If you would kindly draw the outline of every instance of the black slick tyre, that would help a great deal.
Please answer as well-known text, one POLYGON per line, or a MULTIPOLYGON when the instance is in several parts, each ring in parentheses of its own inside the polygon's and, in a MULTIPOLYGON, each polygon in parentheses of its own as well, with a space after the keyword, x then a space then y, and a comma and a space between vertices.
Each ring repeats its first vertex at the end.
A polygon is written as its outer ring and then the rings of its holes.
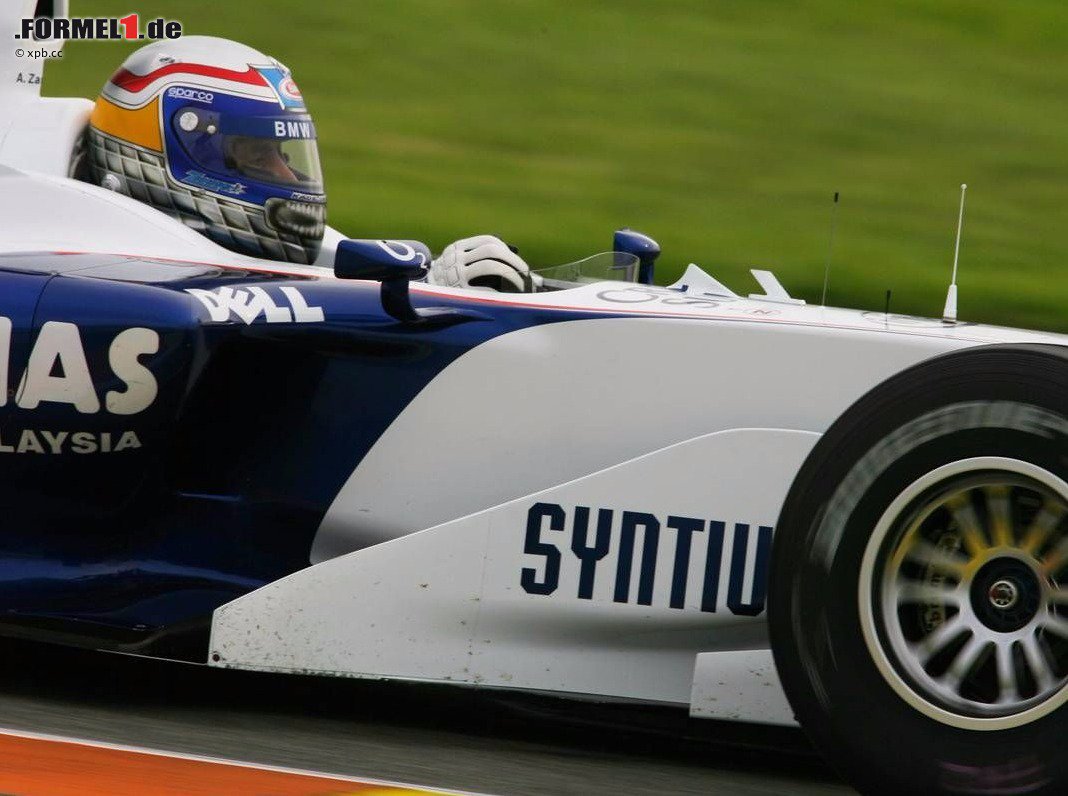
POLYGON ((782 509, 773 546, 768 613, 772 647, 783 686, 798 719, 813 743, 853 786, 868 794, 935 793, 1068 793, 1068 439, 1068 350, 1051 346, 1005 345, 975 348, 938 357, 908 369, 873 389, 842 415, 823 436, 796 477, 782 509))

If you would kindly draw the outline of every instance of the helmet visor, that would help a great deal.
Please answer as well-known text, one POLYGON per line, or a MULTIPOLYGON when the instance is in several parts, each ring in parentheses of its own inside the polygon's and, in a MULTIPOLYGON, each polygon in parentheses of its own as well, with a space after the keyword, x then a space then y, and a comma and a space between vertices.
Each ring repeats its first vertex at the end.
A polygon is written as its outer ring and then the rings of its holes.
POLYGON ((322 176, 317 148, 315 127, 308 115, 268 116, 242 116, 189 106, 178 109, 173 118, 173 128, 182 147, 196 165, 217 177, 242 178, 259 183, 315 194, 323 192, 322 176))
POLYGON ((322 192, 322 175, 315 139, 289 139, 267 138, 243 135, 224 135, 223 142, 224 161, 228 169, 252 180, 315 193, 322 192))

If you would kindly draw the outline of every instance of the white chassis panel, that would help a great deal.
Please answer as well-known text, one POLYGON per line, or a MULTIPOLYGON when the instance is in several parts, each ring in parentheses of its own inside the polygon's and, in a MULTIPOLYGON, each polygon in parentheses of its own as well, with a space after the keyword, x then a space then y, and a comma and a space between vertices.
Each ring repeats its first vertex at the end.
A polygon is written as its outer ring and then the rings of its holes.
POLYGON ((697 655, 689 714, 694 717, 732 721, 741 721, 788 726, 798 726, 778 676, 771 650, 761 649, 702 653, 697 655))
MULTIPOLYGON (((792 478, 819 435, 808 432, 741 428, 686 441, 545 491, 434 527, 321 563, 266 586, 215 610, 211 641, 212 663, 226 667, 445 682, 598 695, 671 703, 689 704, 697 652, 765 645, 763 617, 735 616, 725 606, 734 533, 726 533, 720 562, 718 611, 702 612, 700 605, 707 541, 694 534, 684 609, 668 607, 676 535, 665 531, 660 537, 651 605, 638 605, 634 599, 624 603, 613 601, 620 535, 618 510, 633 509, 665 518, 669 514, 718 519, 727 524, 773 525, 792 478), (580 562, 570 551, 571 510, 576 506, 617 508, 611 547, 597 566, 591 599, 577 598, 580 562), (557 504, 569 513, 566 532, 542 527, 541 538, 559 546, 561 557, 557 589, 548 595, 528 594, 520 585, 521 570, 529 567, 545 578, 544 558, 523 553, 529 508, 537 502, 557 504), (730 463, 729 467, 710 467, 710 462, 730 463)), ((754 535, 749 536, 743 595, 753 590, 754 535)), ((640 542, 635 552, 635 580, 641 553, 640 542)))
MULTIPOLYGON (((355 469, 324 517, 311 552, 313 563, 464 516, 700 435, 737 428, 789 428, 821 433, 853 402, 886 377, 932 356, 974 343, 938 337, 884 334, 878 327, 840 330, 751 321, 745 317, 714 322, 677 318, 603 318, 546 324, 511 332, 473 348, 444 370, 409 404, 355 469)), ((609 284, 575 290, 593 303, 609 284)), ((708 460, 704 472, 716 476, 723 465, 708 460)))

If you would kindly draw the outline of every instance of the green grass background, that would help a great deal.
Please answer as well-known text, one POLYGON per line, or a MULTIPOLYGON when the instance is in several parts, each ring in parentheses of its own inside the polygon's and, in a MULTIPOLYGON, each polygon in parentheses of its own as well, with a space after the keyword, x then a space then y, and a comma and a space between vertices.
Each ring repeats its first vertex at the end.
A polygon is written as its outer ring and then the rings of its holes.
MULTIPOLYGON (((842 193, 830 293, 831 304, 881 309, 888 288, 896 311, 939 315, 950 270, 960 182, 969 183, 967 221, 961 256, 961 318, 1068 331, 1068 3, 1058 0, 902 0, 898 2, 831 0, 380 0, 309 2, 290 0, 124 2, 72 0, 75 15, 165 17, 183 21, 185 33, 232 37, 268 52, 290 66, 317 120, 333 225, 356 237, 414 237, 438 248, 458 237, 490 231, 514 243, 532 264, 555 264, 609 248, 611 230, 626 224, 655 236, 664 248, 657 279, 664 283, 693 260, 740 292, 755 289, 747 268, 770 267, 794 294, 818 302, 828 244, 832 194, 842 193)), ((94 95, 131 48, 114 42, 73 42, 46 70, 46 95, 94 95)))

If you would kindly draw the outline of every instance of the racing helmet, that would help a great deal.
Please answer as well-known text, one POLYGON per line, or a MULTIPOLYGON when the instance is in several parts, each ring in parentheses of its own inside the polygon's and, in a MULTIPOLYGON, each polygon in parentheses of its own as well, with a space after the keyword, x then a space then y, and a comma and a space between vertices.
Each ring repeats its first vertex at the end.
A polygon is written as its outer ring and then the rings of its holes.
POLYGON ((295 263, 313 263, 319 251, 324 233, 326 202, 316 142, 316 130, 297 85, 284 65, 256 50, 236 42, 211 36, 191 36, 153 43, 134 52, 105 84, 91 114, 83 152, 89 181, 131 196, 176 218, 225 247, 244 254, 295 263))

